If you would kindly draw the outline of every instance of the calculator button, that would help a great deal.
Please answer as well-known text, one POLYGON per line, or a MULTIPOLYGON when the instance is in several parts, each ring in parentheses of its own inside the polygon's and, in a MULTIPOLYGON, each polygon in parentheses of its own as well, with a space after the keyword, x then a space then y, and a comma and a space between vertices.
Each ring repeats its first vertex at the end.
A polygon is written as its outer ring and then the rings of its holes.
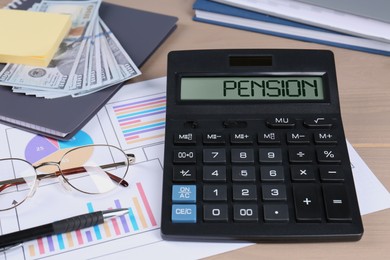
POLYGON ((203 190, 203 200, 206 201, 227 201, 227 186, 225 185, 204 185, 203 190))
POLYGON ((235 181, 254 181, 256 180, 255 167, 253 166, 232 166, 232 180, 235 181))
POLYGON ((186 132, 184 133, 175 133, 174 136, 174 144, 181 145, 189 145, 196 144, 196 135, 191 132, 186 132))
POLYGON ((203 134, 203 143, 206 144, 225 144, 225 135, 222 133, 217 132, 219 133, 209 132, 211 133, 207 133, 203 134))
POLYGON ((329 184, 323 186, 323 192, 326 210, 326 214, 328 221, 333 222, 344 222, 352 220, 351 215, 347 194, 344 185, 340 184, 329 184))
POLYGON ((254 204, 245 204, 241 205, 233 205, 233 220, 237 222, 257 222, 258 220, 258 206, 254 204))
POLYGON ((315 170, 313 166, 306 165, 302 166, 295 165, 290 167, 292 181, 315 181, 316 179, 316 174, 315 170))
POLYGON ((196 201, 196 185, 173 185, 172 188, 172 202, 175 203, 195 203, 196 201))
POLYGON ((285 177, 284 176, 284 170, 283 166, 262 166, 260 167, 261 181, 267 182, 268 181, 280 181, 278 182, 284 181, 285 177))
POLYGON ((223 148, 217 148, 213 149, 204 149, 203 152, 203 162, 206 163, 226 163, 226 150, 223 148))
POLYGON ((275 132, 268 132, 264 133, 259 133, 258 136, 258 143, 261 144, 277 144, 281 143, 281 138, 279 134, 275 132))
POLYGON ((197 222, 196 215, 196 205, 177 204, 173 204, 172 207, 172 213, 171 217, 173 223, 195 223, 197 222))
POLYGON ((311 118, 304 120, 304 126, 308 127, 309 128, 330 128, 333 126, 333 122, 330 118, 324 117, 314 117, 312 118, 311 118))
POLYGON ((215 166, 211 166, 207 165, 208 166, 203 166, 203 181, 217 181, 226 182, 227 177, 226 176, 226 166, 220 165, 215 166))
POLYGON ((245 133, 232 133, 230 136, 230 142, 233 144, 252 144, 253 142, 253 136, 251 134, 245 133))
POLYGON ((277 201, 284 200, 282 201, 287 200, 286 186, 285 185, 277 184, 266 184, 262 186, 262 199, 265 201, 274 201, 279 200, 277 201))
POLYGON ((231 162, 234 163, 254 163, 254 153, 253 149, 231 149, 231 162))
POLYGON ((309 144, 311 139, 311 137, 309 134, 305 133, 299 133, 295 132, 293 133, 288 133, 287 136, 287 143, 292 144, 309 144))
POLYGON ((341 162, 341 158, 340 154, 337 149, 329 147, 330 148, 317 148, 317 158, 318 162, 323 163, 339 163, 341 162))
POLYGON ((203 220, 206 222, 227 222, 228 220, 228 208, 227 204, 204 204, 203 209, 203 220))
POLYGON ((296 122, 296 120, 292 118, 288 117, 273 117, 275 118, 270 118, 266 120, 266 124, 271 128, 292 128, 295 126, 296 122))
POLYGON ((344 181, 344 174, 341 166, 321 166, 320 169, 320 175, 321 181, 327 181, 331 182, 344 181))
POLYGON ((259 148, 259 159, 260 163, 282 163, 282 152, 281 148, 259 148))
POLYGON ((313 152, 309 149, 305 148, 290 148, 289 151, 289 161, 292 163, 309 163, 313 161, 313 155, 312 157, 313 152))
POLYGON ((296 218, 298 222, 321 222, 321 205, 319 189, 318 185, 312 184, 293 184, 293 193, 295 209, 296 214, 296 218))
POLYGON ((236 201, 244 201, 257 200, 257 189, 256 185, 233 185, 233 200, 236 201))
POLYGON ((328 132, 319 132, 314 134, 314 140, 316 144, 336 144, 337 142, 337 137, 335 134, 328 132))
POLYGON ((195 149, 174 149, 174 153, 173 160, 174 163, 186 163, 195 164, 196 162, 196 154, 195 149))
POLYGON ((196 179, 196 167, 194 166, 174 166, 173 169, 173 180, 176 181, 195 181, 196 179))
POLYGON ((264 217, 264 221, 267 222, 287 222, 289 221, 289 217, 288 206, 284 204, 265 204, 263 207, 264 217))

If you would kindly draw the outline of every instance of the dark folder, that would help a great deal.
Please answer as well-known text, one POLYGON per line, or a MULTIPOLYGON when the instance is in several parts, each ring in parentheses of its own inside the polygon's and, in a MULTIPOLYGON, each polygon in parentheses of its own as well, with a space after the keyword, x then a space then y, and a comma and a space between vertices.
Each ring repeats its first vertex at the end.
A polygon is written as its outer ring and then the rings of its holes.
MULTIPOLYGON (((75 98, 68 97, 53 99, 47 99, 39 98, 13 93, 10 87, 0 86, 0 122, 32 132, 58 139, 65 140, 69 139, 88 122, 111 97, 119 90, 123 83, 121 83, 89 95, 75 98)), ((102 3, 100 10, 100 16, 119 40, 123 47, 134 61, 136 65, 140 67, 155 50, 176 27, 177 18, 170 16, 133 9, 107 3, 102 3)), ((22 2, 17 9, 28 9, 37 0, 22 2)), ((0 70, 3 68, 4 64, 0 64, 0 70)))

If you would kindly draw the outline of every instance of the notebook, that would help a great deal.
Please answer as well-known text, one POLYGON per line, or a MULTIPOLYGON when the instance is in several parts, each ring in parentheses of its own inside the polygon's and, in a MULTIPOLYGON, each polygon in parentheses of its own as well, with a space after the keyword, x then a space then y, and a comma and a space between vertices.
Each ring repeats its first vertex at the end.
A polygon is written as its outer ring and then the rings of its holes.
MULTIPOLYGON (((90 120, 99 110, 120 88, 123 83, 111 87, 89 95, 75 98, 69 97, 54 99, 44 99, 13 93, 10 87, 0 86, 0 122, 15 127, 57 139, 64 140, 68 140, 90 120)), ((124 48, 136 64, 139 68, 176 27, 177 17, 143 11, 103 2, 100 8, 100 16, 105 22, 118 39, 124 48)), ((13 4, 19 9, 26 9, 32 6, 33 2, 39 2, 33 0, 22 2, 18 1, 13 4)), ((4 65, 0 64, 0 71, 4 65)))

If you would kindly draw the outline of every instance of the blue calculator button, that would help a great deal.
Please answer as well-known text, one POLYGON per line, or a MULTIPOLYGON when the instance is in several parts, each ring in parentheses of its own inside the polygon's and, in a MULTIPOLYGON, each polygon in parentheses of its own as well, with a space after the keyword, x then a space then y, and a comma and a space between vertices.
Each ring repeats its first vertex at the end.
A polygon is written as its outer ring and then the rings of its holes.
POLYGON ((191 205, 181 204, 173 204, 172 207, 172 222, 175 223, 196 223, 196 205, 192 204, 191 205))
POLYGON ((175 203, 196 203, 196 185, 173 185, 172 188, 172 202, 175 203))

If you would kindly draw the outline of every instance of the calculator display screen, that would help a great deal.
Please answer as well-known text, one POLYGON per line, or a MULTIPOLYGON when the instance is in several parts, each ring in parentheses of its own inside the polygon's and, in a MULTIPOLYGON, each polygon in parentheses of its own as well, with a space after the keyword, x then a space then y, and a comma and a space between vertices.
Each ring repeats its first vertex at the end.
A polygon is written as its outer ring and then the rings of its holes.
POLYGON ((316 100, 320 101, 324 100, 324 86, 322 77, 318 76, 273 76, 271 77, 258 76, 254 77, 181 77, 181 92, 180 96, 181 100, 265 100, 294 101, 316 100))

